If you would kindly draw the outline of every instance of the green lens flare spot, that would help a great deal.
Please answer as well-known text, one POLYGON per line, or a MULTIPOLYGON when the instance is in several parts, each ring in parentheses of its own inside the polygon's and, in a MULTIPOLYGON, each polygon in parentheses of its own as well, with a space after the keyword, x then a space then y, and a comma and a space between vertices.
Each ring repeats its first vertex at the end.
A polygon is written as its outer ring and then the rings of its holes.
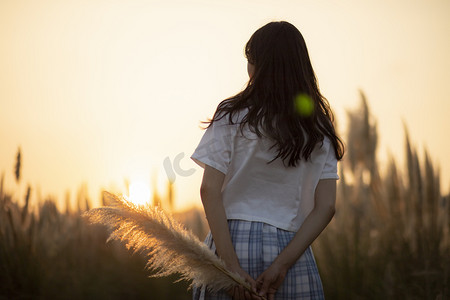
POLYGON ((312 115, 314 110, 314 105, 313 101, 309 95, 302 93, 295 97, 295 107, 298 114, 302 116, 307 117, 312 115))

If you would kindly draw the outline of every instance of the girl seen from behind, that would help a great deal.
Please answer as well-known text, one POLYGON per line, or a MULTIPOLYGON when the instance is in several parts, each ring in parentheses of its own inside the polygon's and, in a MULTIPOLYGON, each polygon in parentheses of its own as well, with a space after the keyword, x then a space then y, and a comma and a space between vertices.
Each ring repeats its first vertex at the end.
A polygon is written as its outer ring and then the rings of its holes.
MULTIPOLYGON (((333 124, 333 115, 326 99, 321 95, 304 40, 299 30, 289 23, 284 21, 270 23, 257 30, 246 44, 245 51, 248 62, 249 81, 245 89, 238 94, 221 102, 192 157, 205 170, 200 190, 202 201, 211 231, 204 242, 224 260, 229 269, 239 274, 249 282, 256 293, 268 299, 324 299, 321 281, 310 245, 328 224, 334 215, 336 194, 337 162, 343 155, 343 144, 336 134, 333 124)), ((195 287, 193 299, 261 299, 240 287, 216 294, 209 293, 207 287, 195 287)))

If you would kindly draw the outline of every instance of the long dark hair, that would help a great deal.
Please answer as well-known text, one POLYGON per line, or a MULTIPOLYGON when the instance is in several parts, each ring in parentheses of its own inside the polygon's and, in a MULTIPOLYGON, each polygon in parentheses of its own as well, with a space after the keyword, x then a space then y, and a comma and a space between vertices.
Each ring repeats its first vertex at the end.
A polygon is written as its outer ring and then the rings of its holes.
POLYGON ((241 133, 244 126, 248 124, 251 131, 259 137, 265 136, 274 141, 273 147, 278 151, 273 160, 280 158, 289 166, 296 166, 302 158, 308 160, 316 144, 323 141, 325 135, 331 140, 337 160, 342 159, 344 148, 343 143, 336 134, 333 124, 334 118, 328 102, 320 93, 304 39, 299 30, 286 21, 268 23, 255 32, 245 46, 245 54, 250 64, 254 65, 254 71, 245 89, 238 94, 221 102, 218 107, 208 127, 214 122, 228 115, 229 123, 233 125, 233 115, 247 107, 248 112, 241 121, 240 125, 241 133))

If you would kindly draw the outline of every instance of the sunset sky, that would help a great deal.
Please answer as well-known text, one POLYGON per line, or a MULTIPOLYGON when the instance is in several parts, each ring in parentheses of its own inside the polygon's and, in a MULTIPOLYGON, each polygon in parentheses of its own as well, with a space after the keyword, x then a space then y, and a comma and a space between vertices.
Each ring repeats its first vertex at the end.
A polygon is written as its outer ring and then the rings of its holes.
POLYGON ((121 188, 126 180, 146 191, 155 176, 161 189, 167 177, 163 161, 172 163, 177 155, 185 153, 180 163, 182 169, 194 169, 188 177, 178 174, 175 180, 177 209, 200 204, 198 189, 203 171, 188 159, 201 137, 200 122, 211 116, 220 101, 240 91, 248 80, 243 47, 252 33, 266 23, 275 20, 285 20, 295 24, 305 38, 322 93, 330 102, 336 114, 341 134, 345 137, 346 112, 360 106, 359 88, 364 91, 378 123, 380 142, 378 151, 380 162, 385 163, 389 151, 403 164, 404 140, 403 121, 407 126, 414 144, 421 150, 426 146, 436 164, 440 165, 443 192, 448 192, 450 180, 449 138, 450 126, 450 1, 373 0, 305 1, 216 1, 60 0, 1 0, 0 5, 0 173, 4 172, 6 186, 17 195, 29 183, 36 194, 51 195, 62 200, 68 189, 74 197, 81 183, 86 182, 92 197, 97 201, 101 189, 121 188), (23 176, 20 189, 16 188, 13 173, 16 152, 20 145, 23 157, 23 176))

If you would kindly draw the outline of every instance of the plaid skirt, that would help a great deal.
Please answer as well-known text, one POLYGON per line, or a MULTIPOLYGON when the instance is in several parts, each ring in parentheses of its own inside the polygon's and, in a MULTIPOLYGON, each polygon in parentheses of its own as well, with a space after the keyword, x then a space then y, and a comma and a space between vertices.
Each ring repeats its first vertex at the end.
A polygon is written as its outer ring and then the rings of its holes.
MULTIPOLYGON (((256 279, 264 270, 268 268, 280 252, 284 249, 294 236, 295 232, 286 231, 265 223, 240 220, 228 220, 228 223, 233 244, 241 266, 250 276, 256 279)), ((317 299, 324 299, 323 288, 311 247, 308 248, 295 264, 291 267, 287 273, 283 283, 279 288, 274 298, 280 300, 317 299)), ((194 287, 193 292, 193 300, 231 300, 231 298, 225 291, 214 294, 210 294, 205 287, 194 287)), ((210 232, 205 239, 205 243, 213 252, 217 251, 210 232)))

